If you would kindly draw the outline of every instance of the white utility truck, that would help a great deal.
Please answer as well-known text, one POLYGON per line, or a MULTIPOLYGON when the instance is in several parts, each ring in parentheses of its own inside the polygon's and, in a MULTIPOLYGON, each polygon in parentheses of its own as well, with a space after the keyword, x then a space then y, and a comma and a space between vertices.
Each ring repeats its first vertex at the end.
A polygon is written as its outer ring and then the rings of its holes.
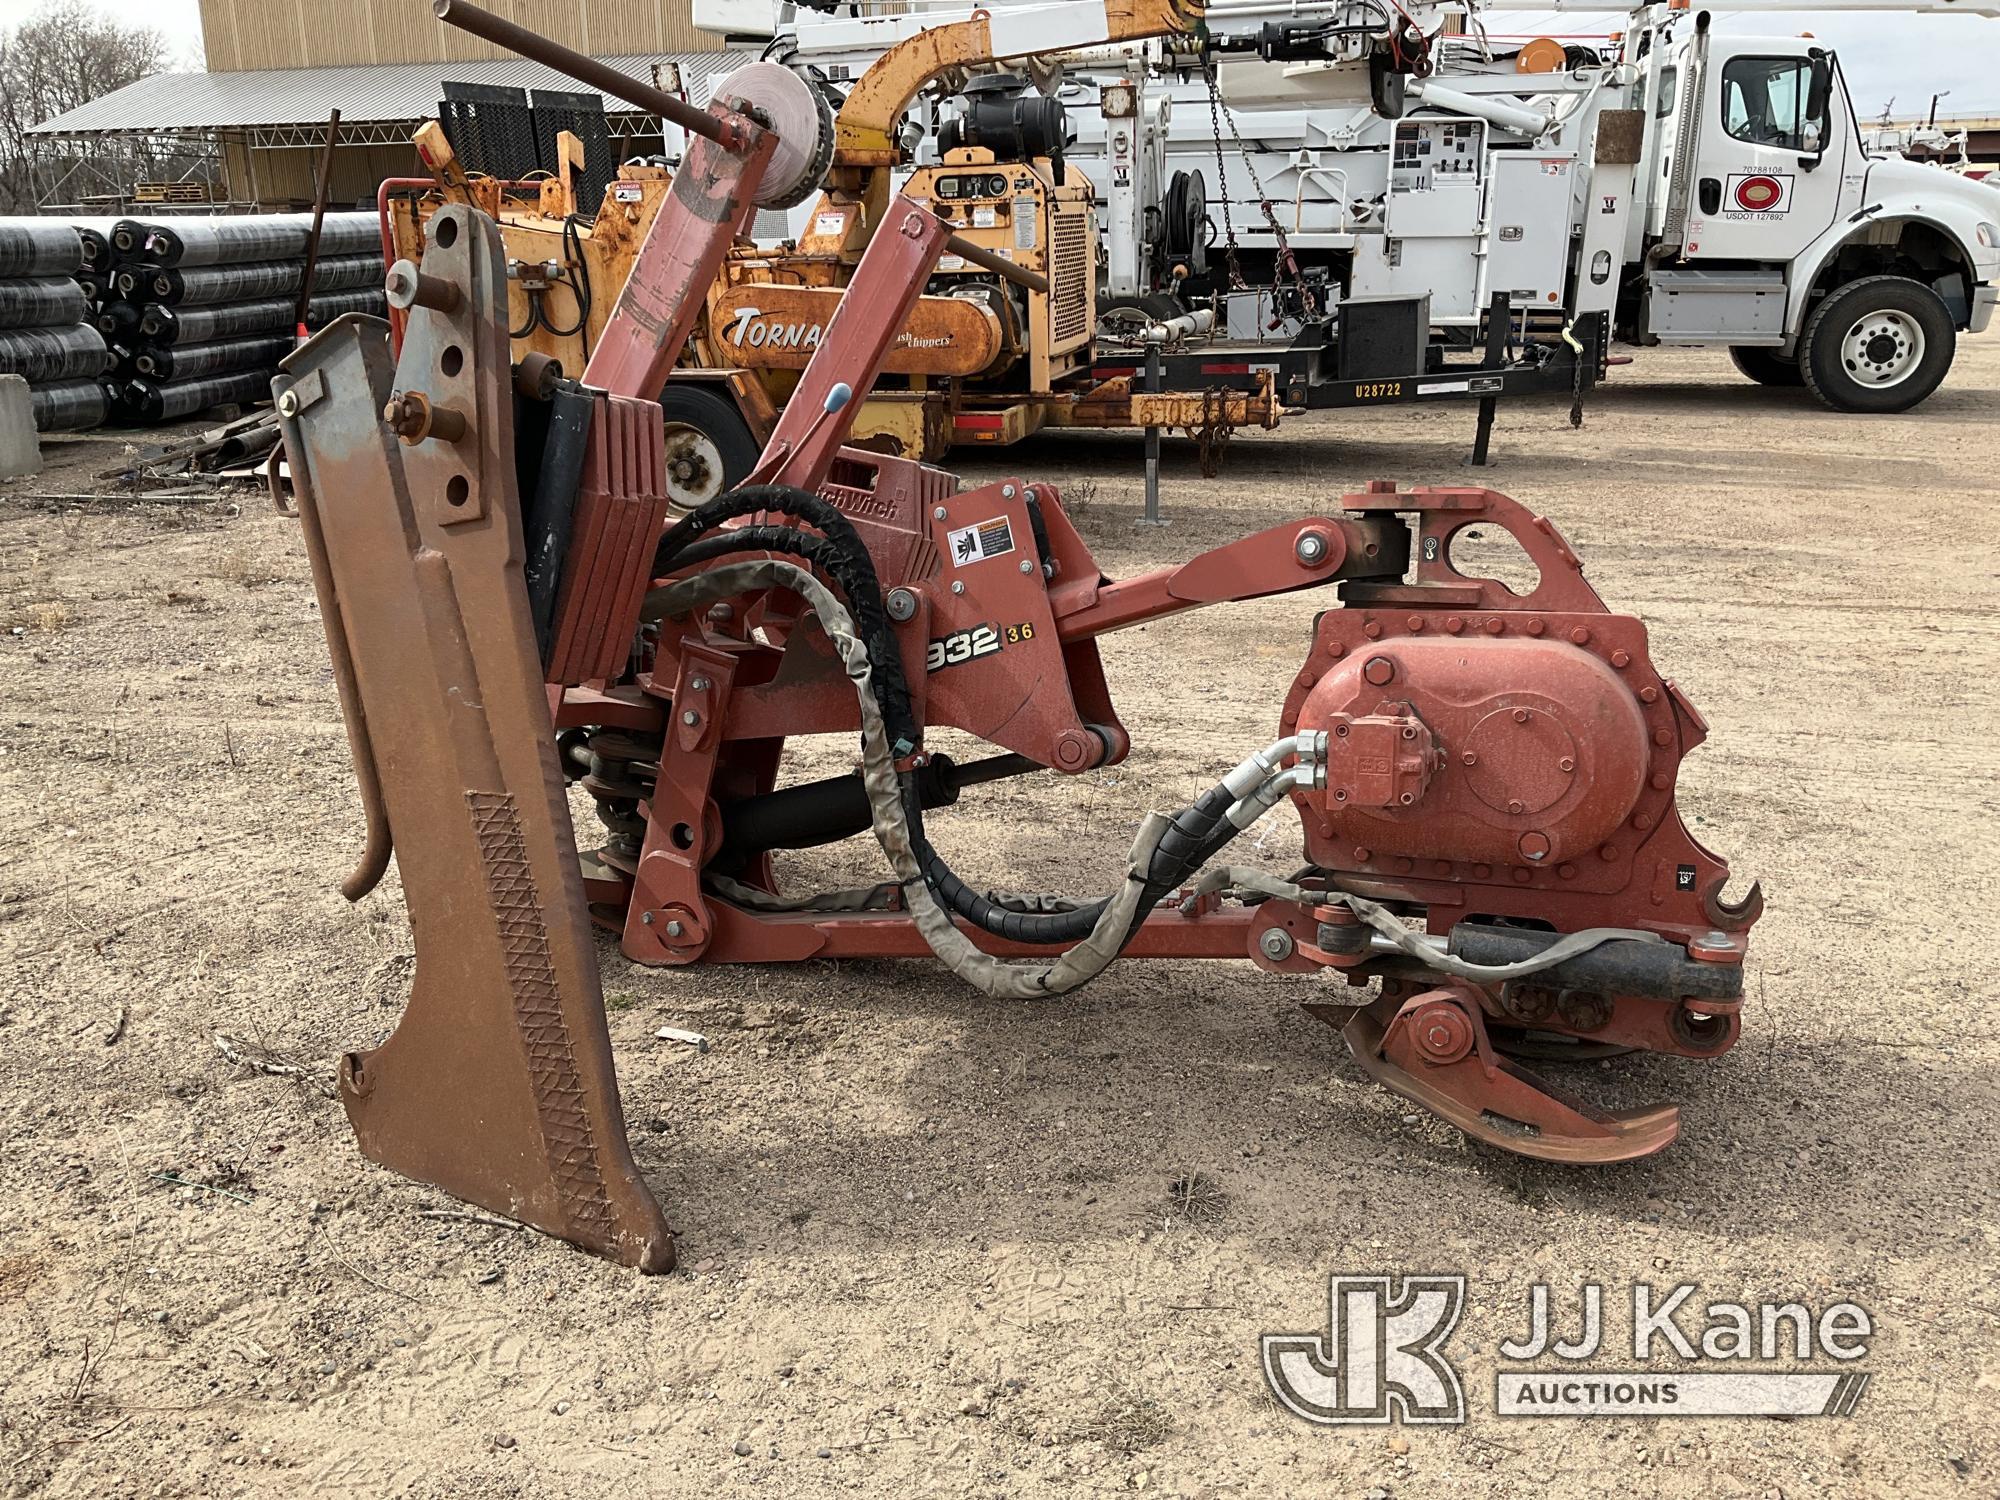
MULTIPOLYGON (((1638 5, 1603 46, 1486 39, 1486 18, 1502 10, 1603 10, 1601 5, 1495 0, 1462 9, 1461 32, 1443 25, 1439 7, 1347 0, 1213 0, 1205 41, 1181 37, 1019 72, 1063 101, 1076 138, 1066 157, 1096 187, 1104 223, 1101 306, 1165 318, 1178 308, 1216 307, 1215 340, 1294 346, 1314 324, 1423 298, 1431 336, 1446 343, 1491 340, 1494 311, 1509 311, 1509 337, 1559 339, 1586 314, 1601 313, 1629 344, 1726 345, 1745 375, 1770 385, 1801 385, 1840 411, 1902 411, 1925 399, 1946 376, 1959 333, 1984 331, 2000 298, 2000 193, 1937 167, 1869 153, 1838 56, 1810 37, 1730 35, 1675 0, 1638 5), (1339 45, 1360 24, 1429 51, 1416 77, 1375 74, 1339 61, 1339 45)), ((794 63, 841 75, 854 64, 852 18, 866 3, 830 15, 780 5, 774 26, 794 63)), ((1985 0, 1828 0, 1817 9, 2000 16, 1985 0)), ((965 6, 894 0, 902 26, 936 23, 965 6)))

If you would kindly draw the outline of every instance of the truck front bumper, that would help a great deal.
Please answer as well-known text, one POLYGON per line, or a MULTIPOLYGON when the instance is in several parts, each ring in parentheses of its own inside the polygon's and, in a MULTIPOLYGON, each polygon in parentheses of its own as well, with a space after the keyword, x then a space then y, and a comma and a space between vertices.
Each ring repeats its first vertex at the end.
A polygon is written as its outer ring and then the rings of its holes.
POLYGON ((1973 288, 1973 292, 1968 325, 1968 332, 1975 334, 1984 332, 1992 322, 1996 308, 2000 306, 2000 285, 1987 284, 1973 288))

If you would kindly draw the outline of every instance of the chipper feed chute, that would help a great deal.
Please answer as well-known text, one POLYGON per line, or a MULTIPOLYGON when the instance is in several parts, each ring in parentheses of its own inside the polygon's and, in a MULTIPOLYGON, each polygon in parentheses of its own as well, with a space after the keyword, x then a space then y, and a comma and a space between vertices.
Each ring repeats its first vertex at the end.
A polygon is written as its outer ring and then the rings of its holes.
MULTIPOLYGON (((1761 898, 1726 901, 1727 866, 1688 834, 1674 806, 1678 766, 1706 729, 1685 696, 1653 668, 1642 623, 1607 611, 1554 526, 1490 490, 1374 487, 1311 515, 1128 581, 1105 577, 1050 486, 1010 477, 968 489, 946 471, 841 446, 853 412, 949 235, 922 204, 893 202, 751 483, 665 526, 659 416, 645 389, 564 381, 543 362, 510 369, 501 245, 493 224, 463 205, 433 215, 423 265, 392 270, 392 299, 409 314, 399 358, 384 323, 344 318, 289 359, 276 391, 371 829, 370 851, 345 888, 358 899, 398 850, 418 956, 410 1009, 387 1045, 347 1060, 341 1087, 366 1152, 389 1166, 623 1261, 657 1269, 672 1261, 666 1228, 626 1149, 588 923, 615 932, 628 959, 661 965, 933 956, 994 999, 1040 1000, 1086 984, 1119 957, 1233 959, 1307 977, 1330 969, 1356 988, 1348 1005, 1301 986, 1374 1077, 1491 1145, 1552 1161, 1613 1162, 1663 1148, 1678 1130, 1673 1107, 1604 1112, 1538 1078, 1521 1059, 1636 1049, 1713 1058, 1738 1038, 1744 952, 1761 898), (1002 776, 1080 774, 1128 755, 1096 638, 1176 612, 1312 589, 1298 632, 1307 657, 1265 743, 1186 807, 1140 826, 1124 881, 1097 901, 994 895, 955 876, 924 834, 924 814, 1002 776), (813 898, 786 894, 775 870, 782 851, 872 833, 891 871, 885 883, 813 898), (1231 839, 1285 803, 1302 817, 1309 865, 1288 878, 1223 862, 1231 839), (1452 541, 1473 525, 1514 538, 1541 576, 1523 595, 1454 567, 1452 541), (787 784, 788 737, 860 732, 860 774, 787 784), (564 779, 594 797, 606 833, 579 861, 564 779), (999 753, 961 765, 925 747, 938 725, 970 731, 999 753)), ((621 372, 674 361, 626 327, 621 372)), ((999 295, 1034 295, 1004 262, 990 267, 999 295)))

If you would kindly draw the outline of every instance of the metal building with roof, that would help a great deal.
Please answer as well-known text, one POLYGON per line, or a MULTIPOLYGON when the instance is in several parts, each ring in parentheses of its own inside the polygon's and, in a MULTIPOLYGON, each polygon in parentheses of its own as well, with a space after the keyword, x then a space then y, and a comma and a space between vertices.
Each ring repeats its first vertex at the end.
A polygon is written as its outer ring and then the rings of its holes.
MULTIPOLYGON (((424 0, 202 0, 202 26, 212 72, 157 74, 31 128, 31 136, 54 151, 61 165, 41 187, 44 202, 78 204, 134 199, 119 165, 127 160, 172 160, 189 183, 188 199, 277 208, 310 200, 316 158, 332 108, 343 115, 330 195, 335 203, 368 200, 382 179, 420 171, 409 137, 418 124, 437 115, 445 83, 592 93, 561 74, 507 54, 433 19, 424 0)), ((534 26, 637 77, 705 102, 713 79, 741 60, 691 25, 688 0, 557 0, 534 6, 534 26)), ((663 140, 661 120, 618 100, 604 99, 607 130, 620 158, 678 148, 678 139, 663 140)))

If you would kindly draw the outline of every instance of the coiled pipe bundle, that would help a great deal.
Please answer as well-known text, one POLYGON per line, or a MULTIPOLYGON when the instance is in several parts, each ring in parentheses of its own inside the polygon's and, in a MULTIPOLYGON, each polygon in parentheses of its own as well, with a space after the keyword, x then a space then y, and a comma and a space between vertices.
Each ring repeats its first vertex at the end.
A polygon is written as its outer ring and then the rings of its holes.
MULTIPOLYGON (((137 325, 142 341, 163 346, 207 342, 229 337, 292 329, 296 313, 295 303, 284 297, 179 309, 149 302, 138 315, 137 325)), ((308 307, 307 327, 313 330, 348 312, 386 316, 386 298, 378 286, 331 293, 313 298, 308 307)))
POLYGON ((136 377, 122 387, 122 401, 131 420, 147 425, 187 418, 211 407, 228 403, 245 404, 269 399, 273 367, 163 383, 136 377))
POLYGON ((78 324, 87 321, 90 310, 86 289, 75 280, 62 276, 49 276, 0 281, 0 330, 78 324))
MULTIPOLYGON (((144 264, 125 267, 118 272, 119 293, 128 301, 158 303, 165 306, 186 307, 245 302, 297 291, 304 277, 303 260, 221 265, 188 270, 144 264)), ((315 293, 351 289, 381 282, 384 273, 380 253, 339 257, 320 261, 315 272, 315 293)))
POLYGON ((107 343, 97 329, 84 323, 61 327, 0 330, 0 372, 21 375, 32 385, 99 376, 110 363, 107 343))
POLYGON ((82 243, 77 231, 66 221, 45 218, 11 217, 0 220, 0 278, 68 276, 80 270, 84 262, 82 243))
POLYGON ((105 424, 110 402, 106 386, 101 380, 79 379, 32 386, 30 390, 31 406, 36 427, 41 432, 86 430, 105 424))
POLYGON ((254 335, 183 345, 142 344, 132 353, 133 374, 159 382, 177 381, 253 369, 274 369, 282 358, 293 349, 295 340, 289 335, 258 336, 254 335))
MULTIPOLYGON (((149 223, 139 248, 146 262, 165 268, 189 268, 274 260, 304 258, 313 217, 308 213, 170 219, 149 223)), ((323 220, 319 245, 321 259, 373 251, 379 261, 381 240, 379 219, 373 212, 328 213, 323 220)))

